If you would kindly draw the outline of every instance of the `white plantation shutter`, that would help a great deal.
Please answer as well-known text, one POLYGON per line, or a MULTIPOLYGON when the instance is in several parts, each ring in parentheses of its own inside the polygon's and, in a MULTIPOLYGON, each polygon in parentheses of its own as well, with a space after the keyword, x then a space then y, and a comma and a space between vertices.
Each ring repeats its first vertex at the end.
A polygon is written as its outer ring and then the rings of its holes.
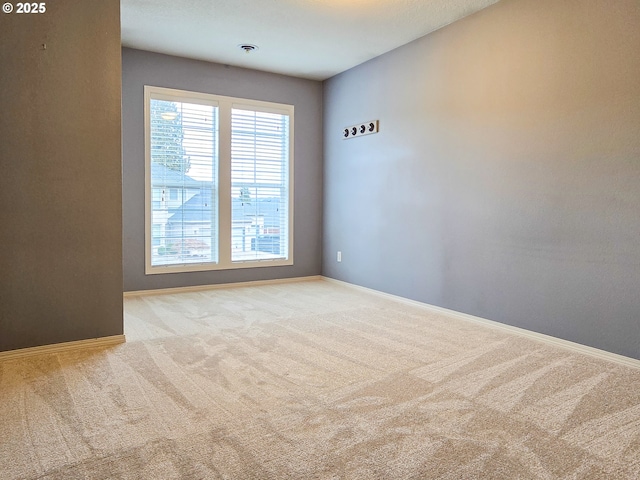
POLYGON ((151 216, 152 229, 151 234, 151 266, 178 265, 208 262, 216 263, 218 259, 217 233, 217 190, 216 179, 218 167, 218 114, 216 106, 152 98, 150 100, 150 148, 151 152, 150 175, 152 195, 151 216))
POLYGON ((146 207, 145 214, 145 273, 153 274, 288 265, 293 265, 292 244, 293 112, 293 106, 156 87, 145 86, 146 207))
POLYGON ((288 257, 289 176, 289 115, 239 108, 232 108, 231 147, 232 237, 232 261, 252 261, 288 257))

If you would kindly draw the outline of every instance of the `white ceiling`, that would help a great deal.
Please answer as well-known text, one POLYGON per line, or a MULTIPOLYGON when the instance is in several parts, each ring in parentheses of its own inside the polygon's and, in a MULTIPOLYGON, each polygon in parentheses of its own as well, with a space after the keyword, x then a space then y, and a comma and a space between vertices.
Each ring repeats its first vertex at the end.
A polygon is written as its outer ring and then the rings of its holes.
POLYGON ((497 2, 499 0, 121 0, 122 42, 124 46, 146 50, 319 80, 325 79, 402 45, 497 2), (237 46, 246 43, 257 45, 260 50, 247 54, 237 46))

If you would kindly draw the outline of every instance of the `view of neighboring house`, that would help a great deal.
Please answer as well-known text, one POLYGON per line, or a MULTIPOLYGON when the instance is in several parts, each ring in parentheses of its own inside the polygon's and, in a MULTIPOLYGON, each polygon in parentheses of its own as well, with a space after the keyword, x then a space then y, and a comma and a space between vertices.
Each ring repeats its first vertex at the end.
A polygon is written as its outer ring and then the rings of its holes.
POLYGON ((152 215, 152 244, 154 248, 154 253, 158 253, 158 248, 166 247, 169 245, 163 245, 163 241, 167 236, 167 224, 172 212, 179 208, 185 203, 200 192, 203 186, 203 182, 198 181, 181 172, 169 168, 164 165, 158 163, 154 163, 151 173, 152 195, 152 203, 151 207, 152 215))
POLYGON ((271 258, 285 257, 285 246, 284 237, 281 242, 281 229, 280 225, 286 221, 281 215, 285 210, 281 204, 281 198, 268 198, 252 199, 250 203, 244 202, 238 198, 234 198, 232 202, 232 260, 271 258))
MULTIPOLYGON (((163 263, 180 263, 185 259, 201 258, 208 261, 217 260, 211 257, 216 250, 215 242, 217 225, 212 225, 212 220, 218 218, 214 209, 215 199, 211 188, 203 187, 204 182, 198 181, 185 174, 154 163, 152 171, 152 213, 153 233, 152 237, 153 257, 161 257, 163 263)), ((284 210, 281 206, 279 198, 241 198, 232 198, 232 260, 236 261, 275 258, 281 257, 284 244, 280 238, 281 224, 284 220, 281 214, 284 210)))

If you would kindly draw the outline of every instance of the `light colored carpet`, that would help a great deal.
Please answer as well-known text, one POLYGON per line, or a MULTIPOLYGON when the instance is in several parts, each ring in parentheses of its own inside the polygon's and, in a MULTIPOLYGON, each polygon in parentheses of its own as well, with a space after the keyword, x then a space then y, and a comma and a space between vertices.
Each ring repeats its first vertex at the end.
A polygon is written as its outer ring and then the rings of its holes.
POLYGON ((126 344, 111 348, 75 351, 0 362, 0 479, 618 479, 640 479, 640 370, 600 360, 321 280, 308 282, 126 298, 125 305, 126 344))

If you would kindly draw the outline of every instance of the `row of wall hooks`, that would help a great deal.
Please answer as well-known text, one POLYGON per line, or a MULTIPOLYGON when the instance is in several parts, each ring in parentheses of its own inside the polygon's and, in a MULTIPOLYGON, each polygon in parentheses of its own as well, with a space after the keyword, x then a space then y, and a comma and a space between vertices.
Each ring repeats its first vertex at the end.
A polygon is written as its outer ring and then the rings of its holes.
POLYGON ((350 126, 343 129, 343 138, 354 138, 354 137, 378 133, 379 120, 374 120, 372 121, 364 122, 360 124, 350 126))

